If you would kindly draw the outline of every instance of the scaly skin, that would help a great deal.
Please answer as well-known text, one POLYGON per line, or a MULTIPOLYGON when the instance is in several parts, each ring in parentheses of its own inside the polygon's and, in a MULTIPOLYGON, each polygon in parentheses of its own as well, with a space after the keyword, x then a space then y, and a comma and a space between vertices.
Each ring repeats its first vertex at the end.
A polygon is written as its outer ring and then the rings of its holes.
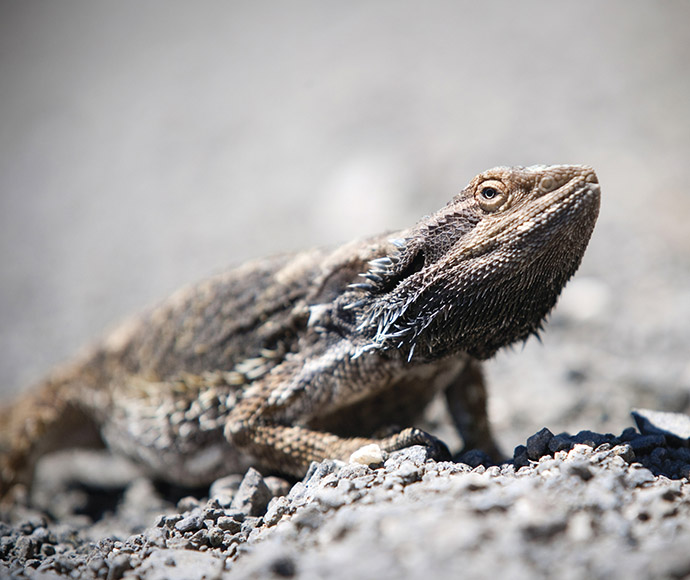
POLYGON ((66 446, 105 443, 142 463, 152 474, 181 484, 198 485, 250 465, 301 477, 311 462, 329 458, 346 459, 361 446, 375 442, 386 452, 421 442, 437 457, 448 454, 442 442, 412 426, 434 395, 444 390, 455 423, 468 448, 479 448, 497 457, 486 414, 486 394, 479 361, 491 357, 498 349, 537 333, 566 283, 579 266, 597 218, 600 192, 594 171, 586 166, 538 166, 526 168, 496 168, 480 174, 442 209, 407 230, 354 242, 334 251, 316 250, 252 262, 177 293, 156 309, 129 322, 70 365, 57 372, 1 413, 0 493, 6 493, 13 485, 30 483, 35 462, 45 451, 66 446), (405 429, 382 439, 373 434, 394 424, 405 429))

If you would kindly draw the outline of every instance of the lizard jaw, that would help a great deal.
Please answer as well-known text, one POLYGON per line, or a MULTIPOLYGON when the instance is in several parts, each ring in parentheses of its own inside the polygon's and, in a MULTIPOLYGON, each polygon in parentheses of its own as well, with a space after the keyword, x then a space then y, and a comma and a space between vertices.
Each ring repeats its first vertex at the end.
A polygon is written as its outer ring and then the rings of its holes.
MULTIPOLYGON (((562 289, 578 268, 598 215, 600 188, 593 168, 586 166, 534 166, 527 168, 497 168, 478 176, 454 202, 466 213, 478 188, 488 179, 507 183, 508 201, 504 210, 484 216, 437 260, 418 269, 373 303, 371 308, 361 320, 358 330, 363 333, 374 331, 371 338, 361 351, 400 349, 408 361, 417 356, 432 360, 457 351, 465 351, 479 358, 487 358, 503 346, 525 339, 540 329, 547 314, 553 308, 562 289)), ((455 209, 451 203, 439 213, 438 222, 447 228, 455 209)), ((385 285, 387 264, 382 263, 375 282, 385 285)), ((422 254, 430 249, 421 247, 422 254)))

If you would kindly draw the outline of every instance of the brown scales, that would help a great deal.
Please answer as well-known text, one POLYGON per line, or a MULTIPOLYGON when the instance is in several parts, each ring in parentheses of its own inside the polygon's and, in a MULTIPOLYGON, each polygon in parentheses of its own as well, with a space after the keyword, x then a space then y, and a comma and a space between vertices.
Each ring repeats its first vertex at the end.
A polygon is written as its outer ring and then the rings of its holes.
POLYGON ((448 407, 467 448, 478 448, 497 456, 486 413, 486 394, 479 361, 493 355, 497 349, 536 334, 568 279, 576 272, 593 229, 599 209, 599 188, 594 171, 586 166, 540 166, 525 168, 496 168, 480 174, 442 209, 407 230, 354 242, 334 251, 316 250, 252 262, 177 293, 156 309, 124 325, 74 363, 62 369, 0 413, 0 495, 17 484, 30 484, 35 462, 42 454, 57 448, 102 443, 141 462, 154 475, 185 485, 198 485, 250 466, 301 477, 311 462, 333 457, 345 460, 361 446, 375 442, 385 452, 416 444, 427 445, 436 457, 448 454, 442 442, 412 426, 434 394, 445 392, 448 407), (372 435, 395 424, 404 430, 379 440, 372 435))

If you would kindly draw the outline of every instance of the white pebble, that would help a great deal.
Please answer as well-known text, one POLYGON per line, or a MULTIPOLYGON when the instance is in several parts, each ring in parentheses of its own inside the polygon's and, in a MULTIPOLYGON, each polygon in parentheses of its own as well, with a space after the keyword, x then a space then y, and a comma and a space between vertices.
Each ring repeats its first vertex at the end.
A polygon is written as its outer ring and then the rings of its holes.
POLYGON ((384 461, 383 452, 379 445, 375 444, 369 444, 362 447, 350 455, 349 463, 357 463, 367 465, 374 465, 382 463, 384 461))

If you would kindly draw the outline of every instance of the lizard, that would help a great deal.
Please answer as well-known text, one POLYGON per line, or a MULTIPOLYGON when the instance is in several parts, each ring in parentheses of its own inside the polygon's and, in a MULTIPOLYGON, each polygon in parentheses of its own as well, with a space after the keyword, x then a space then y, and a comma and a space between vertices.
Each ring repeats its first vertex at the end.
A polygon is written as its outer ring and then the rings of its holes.
POLYGON ((206 485, 221 476, 251 467, 301 478, 313 461, 347 458, 366 445, 377 445, 383 454, 416 444, 426 445, 432 458, 449 458, 447 446, 414 424, 433 397, 442 392, 466 450, 477 448, 496 458, 500 455, 487 416, 487 397, 481 365, 501 348, 539 334, 562 289, 578 269, 599 213, 600 188, 594 169, 582 164, 497 168, 479 174, 445 206, 407 229, 359 240, 334 249, 316 249, 252 261, 181 290, 155 308, 124 323, 0 412, 0 495, 30 484, 37 459, 53 449, 104 444, 142 464, 153 476, 186 486, 206 485))

